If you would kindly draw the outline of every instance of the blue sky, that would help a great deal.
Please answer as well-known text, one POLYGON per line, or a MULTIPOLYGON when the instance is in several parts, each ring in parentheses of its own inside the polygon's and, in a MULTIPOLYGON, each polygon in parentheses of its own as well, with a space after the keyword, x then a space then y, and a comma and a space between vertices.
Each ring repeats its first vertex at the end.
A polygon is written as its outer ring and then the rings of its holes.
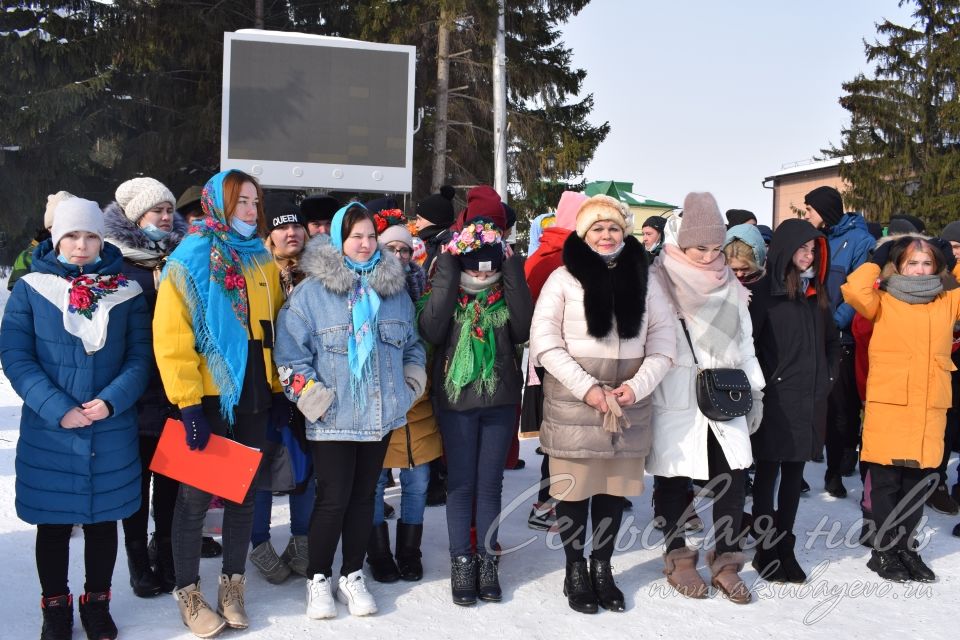
POLYGON ((582 93, 593 93, 596 103, 591 121, 611 123, 611 131, 585 172, 586 180, 613 179, 634 182, 634 191, 679 206, 688 191, 709 190, 717 197, 721 210, 740 208, 754 210, 761 222, 770 223, 773 192, 760 186, 763 178, 779 171, 783 164, 811 158, 831 143, 839 144, 848 116, 838 102, 844 81, 871 70, 865 59, 863 41, 876 39, 875 24, 886 18, 905 25, 911 22, 909 4, 900 9, 896 0, 808 0, 801 2, 739 0, 735 2, 682 1, 670 2, 595 0, 565 26, 563 40, 574 53, 574 65, 588 71, 582 93))

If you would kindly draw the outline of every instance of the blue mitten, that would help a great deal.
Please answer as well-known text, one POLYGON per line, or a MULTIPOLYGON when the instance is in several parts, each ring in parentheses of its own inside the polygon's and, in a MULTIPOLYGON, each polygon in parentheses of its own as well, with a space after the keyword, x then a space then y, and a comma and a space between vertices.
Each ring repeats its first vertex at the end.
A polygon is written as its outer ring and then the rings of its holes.
POLYGON ((191 450, 198 450, 202 451, 207 445, 211 434, 211 427, 203 411, 202 406, 198 404, 186 407, 181 410, 182 420, 184 424, 186 432, 186 443, 191 450))

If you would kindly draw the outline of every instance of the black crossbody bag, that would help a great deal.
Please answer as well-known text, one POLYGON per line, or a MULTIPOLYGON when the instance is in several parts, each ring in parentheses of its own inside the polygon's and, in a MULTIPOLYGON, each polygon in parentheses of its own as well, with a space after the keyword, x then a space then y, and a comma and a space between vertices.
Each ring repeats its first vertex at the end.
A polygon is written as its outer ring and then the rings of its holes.
POLYGON ((699 410, 709 419, 720 422, 728 421, 734 418, 747 415, 753 406, 751 386, 745 372, 741 369, 724 368, 702 369, 697 359, 690 336, 683 318, 679 317, 680 322, 697 368, 696 393, 699 410))

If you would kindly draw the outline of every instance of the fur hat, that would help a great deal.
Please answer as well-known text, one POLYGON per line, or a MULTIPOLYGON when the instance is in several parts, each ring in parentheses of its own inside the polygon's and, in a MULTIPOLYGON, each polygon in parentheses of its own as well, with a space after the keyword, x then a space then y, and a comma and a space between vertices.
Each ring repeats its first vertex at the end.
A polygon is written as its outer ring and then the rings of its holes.
POLYGON ((633 232, 632 215, 626 210, 626 206, 617 199, 604 195, 595 195, 585 200, 581 205, 577 213, 575 233, 583 239, 591 226, 599 221, 607 220, 615 222, 623 229, 625 236, 633 232))
POLYGON ((334 197, 327 195, 314 195, 306 198, 301 202, 300 207, 301 213, 304 219, 308 222, 327 222, 331 221, 334 215, 342 206, 340 202, 334 197))
POLYGON ((840 221, 843 215, 843 211, 842 198, 840 192, 835 188, 827 186, 821 186, 807 193, 804 198, 804 203, 814 209, 820 216, 826 225, 830 227, 837 225, 840 221))
POLYGON ((172 208, 177 200, 167 187, 155 179, 147 177, 142 177, 129 180, 121 184, 114 193, 117 202, 123 210, 128 219, 135 223, 139 221, 145 213, 162 202, 169 202, 172 208))
POLYGON ((104 216, 98 204, 92 201, 75 197, 71 197, 62 200, 56 207, 51 234, 53 245, 55 250, 64 235, 74 231, 85 231, 97 234, 102 242, 104 235, 104 216))
POLYGON ((564 191, 561 196, 556 211, 556 226, 573 231, 576 227, 576 221, 577 213, 582 205, 589 197, 580 192, 564 191))
POLYGON ((74 198, 75 196, 66 191, 59 191, 58 193, 47 195, 47 202, 44 215, 44 228, 48 230, 52 228, 54 221, 54 212, 59 203, 69 198, 74 198))
POLYGON ((453 186, 445 185, 440 188, 439 194, 433 194, 417 204, 417 215, 426 219, 435 225, 446 228, 453 224, 455 216, 453 201, 455 197, 455 191, 453 186))
POLYGON ((682 220, 677 240, 680 248, 685 249, 689 247, 723 245, 726 237, 726 227, 714 196, 708 192, 690 192, 684 199, 682 220))

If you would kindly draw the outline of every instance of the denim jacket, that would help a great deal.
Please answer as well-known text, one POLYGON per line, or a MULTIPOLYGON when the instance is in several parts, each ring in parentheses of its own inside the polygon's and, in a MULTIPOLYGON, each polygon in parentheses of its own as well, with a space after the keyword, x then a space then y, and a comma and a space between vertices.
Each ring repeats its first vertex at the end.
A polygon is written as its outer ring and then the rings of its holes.
POLYGON ((310 381, 334 391, 333 402, 317 422, 306 421, 306 437, 313 441, 379 441, 389 432, 405 424, 406 414, 425 383, 425 352, 415 328, 414 307, 407 292, 403 268, 393 255, 386 253, 367 279, 382 300, 379 309, 371 379, 365 380, 366 400, 364 407, 354 401, 348 359, 348 343, 352 338, 352 322, 347 300, 358 276, 344 265, 342 254, 323 236, 317 236, 309 242, 300 260, 300 267, 306 277, 293 291, 279 313, 274 357, 287 398, 296 403, 310 381), (419 390, 415 392, 407 380, 415 380, 419 390))

